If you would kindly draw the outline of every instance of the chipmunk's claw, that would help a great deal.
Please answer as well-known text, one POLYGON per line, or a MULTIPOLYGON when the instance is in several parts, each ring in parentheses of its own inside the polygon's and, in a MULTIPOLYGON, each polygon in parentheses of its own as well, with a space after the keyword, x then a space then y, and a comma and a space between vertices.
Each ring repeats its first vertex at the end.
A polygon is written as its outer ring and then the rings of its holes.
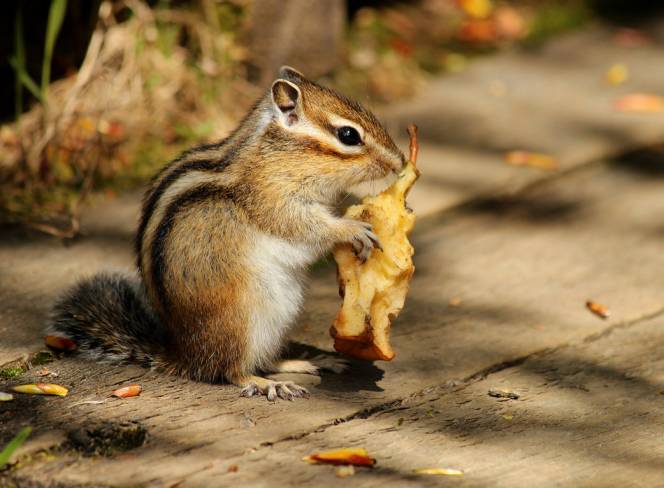
POLYGON ((309 393, 307 389, 298 385, 291 381, 281 381, 265 380, 262 382, 252 381, 240 391, 240 396, 245 397, 259 396, 262 395, 266 396, 268 401, 274 401, 278 398, 291 401, 295 398, 308 397, 309 393))
POLYGON ((240 396, 245 397, 251 397, 259 394, 260 393, 258 387, 258 385, 254 382, 252 382, 241 390, 240 395, 240 396))
POLYGON ((352 244, 355 254, 362 263, 366 262, 366 261, 374 248, 381 250, 383 250, 378 237, 373 231, 373 228, 371 224, 366 222, 358 221, 357 223, 362 228, 362 232, 353 240, 352 244))

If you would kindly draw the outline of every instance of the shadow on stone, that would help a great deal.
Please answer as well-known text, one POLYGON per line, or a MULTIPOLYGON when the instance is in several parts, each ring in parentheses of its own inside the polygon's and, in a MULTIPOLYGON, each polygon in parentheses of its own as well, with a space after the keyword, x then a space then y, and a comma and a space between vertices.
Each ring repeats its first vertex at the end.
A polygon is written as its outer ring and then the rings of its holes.
POLYGON ((556 221, 570 220, 580 210, 580 202, 562 199, 537 198, 533 195, 523 194, 520 195, 498 196, 490 196, 473 200, 463 206, 462 212, 470 214, 492 215, 501 219, 515 220, 532 224, 550 224, 556 221))
POLYGON ((664 177, 664 146, 654 146, 649 148, 644 148, 631 151, 625 153, 612 160, 612 166, 617 169, 628 172, 647 179, 664 177))
MULTIPOLYGON (((329 392, 385 391, 376 384, 384 377, 384 370, 380 369, 374 362, 352 359, 343 357, 349 360, 350 364, 350 368, 344 374, 336 374, 328 372, 323 372, 321 376, 321 383, 316 387, 329 392)), ((287 351, 284 357, 293 358, 298 358, 302 357, 309 358, 315 357, 319 355, 329 355, 330 353, 316 347, 296 342, 289 342, 287 351)))

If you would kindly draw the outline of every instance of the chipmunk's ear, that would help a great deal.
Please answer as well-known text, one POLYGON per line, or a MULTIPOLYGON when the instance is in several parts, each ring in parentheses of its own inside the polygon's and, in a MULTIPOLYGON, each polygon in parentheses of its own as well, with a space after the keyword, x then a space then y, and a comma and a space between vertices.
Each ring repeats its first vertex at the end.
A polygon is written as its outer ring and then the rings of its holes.
POLYGON ((278 76, 280 78, 288 80, 292 82, 297 83, 301 81, 305 78, 303 74, 295 69, 289 66, 284 65, 279 69, 278 76))
POLYGON ((273 106, 276 117, 286 126, 290 126, 297 122, 301 112, 302 98, 300 89, 293 83, 284 79, 277 79, 272 85, 271 90, 273 106))

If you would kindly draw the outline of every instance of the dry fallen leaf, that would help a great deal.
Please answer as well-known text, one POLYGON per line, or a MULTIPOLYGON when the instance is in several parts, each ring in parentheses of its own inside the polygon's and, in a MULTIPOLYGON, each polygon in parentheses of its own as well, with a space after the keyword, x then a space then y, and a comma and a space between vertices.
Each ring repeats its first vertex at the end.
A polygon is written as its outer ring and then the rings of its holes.
POLYGON ((11 401, 13 400, 13 395, 9 393, 4 392, 0 392, 0 402, 11 401))
POLYGON ((501 417, 509 421, 514 419, 512 418, 514 418, 512 414, 502 414, 501 417))
POLYGON ((335 473, 336 477, 343 478, 355 475, 355 469, 353 465, 343 465, 345 466, 340 466, 336 468, 335 473))
POLYGON ((123 387, 117 389, 112 392, 112 396, 120 398, 125 398, 134 397, 140 395, 142 388, 140 385, 134 384, 136 385, 131 385, 123 387))
POLYGON ((60 385, 54 384, 48 384, 41 383, 37 384, 29 384, 14 386, 13 391, 20 393, 34 394, 45 395, 54 395, 63 397, 68 394, 68 389, 60 385))
POLYGON ((606 79, 608 83, 615 86, 620 85, 627 81, 629 77, 629 71, 626 65, 620 63, 616 63, 609 68, 606 73, 606 79))
POLYGON ((457 38, 462 41, 472 43, 492 43, 497 40, 498 34, 495 22, 489 19, 483 19, 471 18, 463 22, 459 28, 457 34, 457 38))
POLYGON ((518 150, 507 152, 505 156, 505 161, 509 164, 516 166, 525 166, 552 171, 558 169, 558 163, 556 159, 548 154, 533 152, 518 150))
POLYGON ((69 351, 75 350, 77 346, 75 342, 67 338, 63 337, 49 335, 44 337, 45 343, 50 347, 58 350, 69 351))
POLYGON ((232 464, 227 468, 227 472, 238 472, 239 468, 238 465, 234 464, 232 464))
POLYGON ((457 476, 463 476, 464 472, 460 470, 451 468, 420 468, 412 471, 416 474, 427 475, 436 475, 457 476))
POLYGON ((406 205, 406 195, 419 176, 416 166, 418 148, 416 133, 416 128, 413 124, 409 127, 410 143, 410 156, 409 161, 393 185, 378 195, 364 198, 361 204, 352 206, 345 212, 345 217, 368 222, 373 226, 374 233, 379 237, 382 249, 375 248, 364 263, 359 260, 350 244, 338 245, 333 252, 338 266, 337 276, 343 303, 330 330, 336 350, 349 356, 370 360, 392 360, 395 354, 389 342, 391 322, 402 309, 414 270, 412 259, 414 250, 407 237, 415 224, 415 215, 406 205))
POLYGON ((614 108, 619 111, 628 112, 655 113, 662 112, 664 109, 664 98, 657 95, 642 93, 635 93, 622 96, 615 101, 614 108))
POLYGON ((502 5, 496 8, 494 18, 497 32, 500 38, 511 40, 521 39, 526 35, 528 30, 526 25, 526 21, 521 13, 514 8, 507 5, 502 5))
POLYGON ((304 457, 303 460, 313 464, 321 463, 325 464, 342 465, 372 466, 376 463, 375 459, 370 457, 367 451, 363 448, 344 448, 340 449, 317 453, 304 457))
POLYGON ((605 306, 590 300, 586 302, 586 307, 592 312, 596 315, 603 319, 606 319, 610 317, 610 310, 605 306))
POLYGON ((614 36, 614 42, 621 47, 628 47, 630 48, 647 46, 652 44, 652 39, 647 35, 641 31, 631 28, 619 28, 614 36))
POLYGON ((491 0, 457 0, 457 3, 466 14, 472 17, 482 19, 486 18, 492 13, 493 9, 493 5, 491 0))
POLYGON ((50 371, 47 367, 43 367, 37 372, 37 376, 44 377, 44 376, 57 377, 59 376, 59 374, 55 372, 50 371))

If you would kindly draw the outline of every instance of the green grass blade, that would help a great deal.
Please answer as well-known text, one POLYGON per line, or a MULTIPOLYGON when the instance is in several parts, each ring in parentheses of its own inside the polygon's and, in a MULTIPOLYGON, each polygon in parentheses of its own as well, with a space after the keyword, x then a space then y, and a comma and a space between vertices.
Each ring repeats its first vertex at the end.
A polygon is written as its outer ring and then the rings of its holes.
POLYGON ((19 70, 25 72, 25 52, 23 32, 23 26, 22 9, 20 5, 19 6, 16 13, 15 22, 15 50, 14 57, 19 68, 16 71, 15 86, 15 90, 14 94, 15 98, 15 116, 17 121, 23 111, 23 85, 19 74, 19 70))
POLYGON ((14 56, 8 60, 10 64, 17 74, 18 78, 22 84, 24 86, 38 99, 42 102, 42 93, 40 89, 35 82, 34 82, 25 69, 25 66, 21 67, 18 61, 14 56))
POLYGON ((0 469, 4 467, 7 463, 14 452, 26 441, 32 430, 31 426, 27 426, 22 429, 19 432, 6 446, 0 453, 0 469))
POLYGON ((60 31, 65 16, 67 5, 67 0, 52 0, 49 12, 44 51, 44 57, 42 67, 41 90, 43 94, 43 98, 45 98, 50 80, 51 66, 52 56, 56 40, 60 31))

